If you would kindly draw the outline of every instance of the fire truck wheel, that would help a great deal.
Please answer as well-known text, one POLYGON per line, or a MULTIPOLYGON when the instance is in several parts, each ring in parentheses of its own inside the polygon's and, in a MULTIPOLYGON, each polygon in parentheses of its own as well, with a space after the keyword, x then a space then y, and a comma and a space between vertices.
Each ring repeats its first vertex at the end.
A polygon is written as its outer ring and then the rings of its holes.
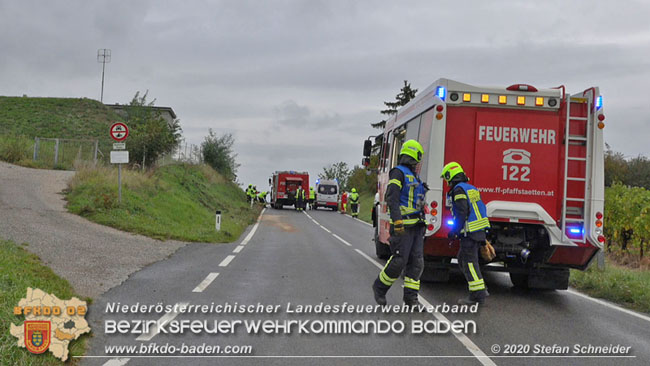
POLYGON ((390 248, 388 245, 382 243, 377 239, 376 241, 375 239, 376 254, 379 259, 388 260, 386 259, 390 258, 391 253, 390 248))
POLYGON ((509 273, 511 281, 515 288, 522 289, 527 289, 528 287, 528 283, 529 275, 524 273, 511 273, 513 272, 509 273))

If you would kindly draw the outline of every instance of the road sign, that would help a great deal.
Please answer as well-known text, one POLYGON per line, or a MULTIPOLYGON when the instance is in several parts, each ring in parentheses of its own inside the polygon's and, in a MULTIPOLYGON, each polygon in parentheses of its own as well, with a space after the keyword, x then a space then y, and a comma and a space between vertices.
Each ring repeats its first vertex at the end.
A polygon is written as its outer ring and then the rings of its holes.
POLYGON ((110 154, 110 163, 113 164, 128 164, 129 160, 129 152, 127 151, 111 151, 110 154))
POLYGON ((119 142, 123 141, 128 137, 129 133, 128 127, 123 123, 119 122, 117 122, 112 125, 110 129, 110 135, 114 140, 119 142))
POLYGON ((113 143, 113 150, 125 150, 125 143, 113 143))

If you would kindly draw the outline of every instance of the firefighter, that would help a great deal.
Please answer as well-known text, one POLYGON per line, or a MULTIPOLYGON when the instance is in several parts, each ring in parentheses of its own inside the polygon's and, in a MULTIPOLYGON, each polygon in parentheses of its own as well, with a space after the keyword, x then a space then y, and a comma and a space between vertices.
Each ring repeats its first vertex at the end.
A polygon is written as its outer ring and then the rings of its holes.
POLYGON ((354 219, 358 217, 359 203, 359 195, 356 190, 356 188, 352 188, 351 194, 349 196, 350 205, 351 209, 351 215, 354 219))
POLYGON ((310 187, 309 198, 309 209, 312 210, 313 210, 314 204, 316 198, 316 194, 314 188, 312 187, 310 187))
POLYGON ((257 195, 257 201, 265 206, 266 206, 266 200, 267 192, 263 191, 257 195))
POLYGON ((348 196, 347 192, 343 192, 342 196, 341 197, 341 214, 345 214, 346 212, 348 196))
POLYGON ((297 211, 302 211, 303 209, 304 202, 305 198, 305 193, 302 187, 298 187, 298 189, 296 191, 296 204, 295 206, 297 211))
POLYGON ((249 185, 246 191, 247 198, 248 202, 250 202, 252 198, 252 184, 249 184, 249 185))
POLYGON ((458 304, 472 304, 476 303, 483 304, 488 294, 478 263, 479 248, 486 244, 486 230, 490 227, 485 204, 481 201, 480 194, 476 187, 467 183, 469 180, 458 162, 450 162, 442 169, 441 176, 449 185, 448 197, 452 204, 451 208, 454 219, 454 224, 448 235, 449 239, 460 238, 460 248, 457 256, 458 264, 468 283, 469 291, 469 298, 458 300, 458 304))
POLYGON ((423 210, 425 203, 426 184, 422 182, 416 173, 416 166, 420 163, 424 152, 422 146, 415 140, 408 140, 402 146, 399 157, 398 165, 389 172, 389 182, 385 196, 385 200, 388 206, 390 215, 390 247, 392 255, 377 278, 372 286, 375 300, 380 306, 386 304, 386 293, 404 270, 404 290, 403 299, 405 304, 409 306, 419 305, 418 294, 420 287, 420 278, 424 265, 423 255, 424 223, 424 215, 423 210))

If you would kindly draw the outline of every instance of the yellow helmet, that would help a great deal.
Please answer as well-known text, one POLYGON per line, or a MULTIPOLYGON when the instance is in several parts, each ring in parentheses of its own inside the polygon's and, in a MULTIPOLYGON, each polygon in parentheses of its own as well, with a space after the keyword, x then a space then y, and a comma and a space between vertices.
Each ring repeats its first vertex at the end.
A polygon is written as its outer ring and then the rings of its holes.
POLYGON ((443 167, 441 174, 441 178, 443 178, 448 182, 450 182, 456 175, 460 173, 464 173, 464 172, 460 164, 456 162, 450 162, 443 167))
POLYGON ((400 155, 404 154, 409 156, 416 160, 419 164, 424 153, 423 149, 421 145, 418 141, 412 139, 405 142, 402 146, 400 153, 400 155))
POLYGON ((357 193, 356 188, 352 188, 352 193, 356 193, 356 191, 357 193))

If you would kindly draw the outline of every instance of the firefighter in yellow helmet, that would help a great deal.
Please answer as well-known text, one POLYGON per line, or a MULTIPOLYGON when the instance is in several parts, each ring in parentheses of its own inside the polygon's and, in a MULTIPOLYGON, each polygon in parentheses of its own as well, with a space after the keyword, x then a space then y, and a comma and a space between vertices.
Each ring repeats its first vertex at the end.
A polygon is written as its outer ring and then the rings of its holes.
POLYGON ((441 176, 449 185, 448 197, 452 203, 451 211, 454 217, 454 222, 448 235, 450 239, 460 238, 460 248, 457 256, 458 264, 468 283, 470 295, 468 299, 459 299, 459 304, 465 304, 484 303, 488 293, 478 262, 479 249, 482 245, 486 245, 486 230, 490 227, 485 204, 481 201, 480 194, 476 187, 467 183, 469 180, 458 162, 450 162, 442 169, 441 176))
POLYGON ((357 192, 356 188, 352 188, 351 193, 349 196, 350 205, 351 211, 351 215, 354 219, 358 217, 359 207, 359 195, 357 192))
POLYGON ((424 264, 423 256, 424 222, 424 213, 426 184, 421 181, 416 172, 416 167, 421 161, 424 152, 422 146, 415 140, 408 140, 402 146, 399 157, 398 165, 389 172, 389 182, 385 196, 385 200, 389 208, 391 225, 390 230, 390 247, 392 255, 372 285, 375 301, 381 305, 386 304, 386 293, 404 271, 404 303, 409 306, 419 305, 418 296, 420 288, 420 277, 422 273, 424 264))

